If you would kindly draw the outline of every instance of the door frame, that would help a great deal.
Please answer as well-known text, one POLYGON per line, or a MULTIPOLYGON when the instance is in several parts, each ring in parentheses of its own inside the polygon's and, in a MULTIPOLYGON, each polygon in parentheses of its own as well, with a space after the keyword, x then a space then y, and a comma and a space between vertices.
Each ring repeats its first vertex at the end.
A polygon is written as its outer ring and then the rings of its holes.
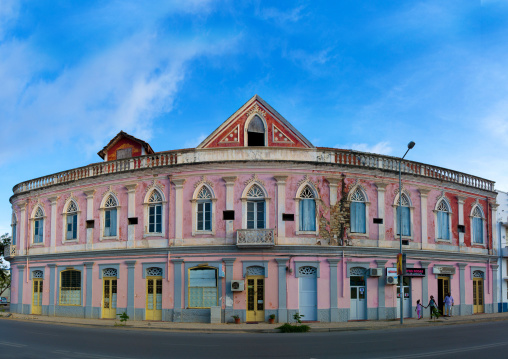
POLYGON ((163 276, 146 276, 145 295, 145 320, 153 320, 158 321, 162 320, 162 288, 163 276), (148 310, 148 295, 149 281, 151 280, 155 281, 153 283, 154 288, 153 289, 153 300, 152 304, 154 309, 148 310), (157 305, 157 282, 159 279, 161 282, 161 309, 156 309, 157 305), (150 316, 149 314, 150 311, 150 316))
POLYGON ((112 307, 113 299, 112 301, 113 288, 112 281, 115 280, 116 282, 116 291, 117 297, 116 302, 118 299, 118 278, 116 277, 103 277, 102 296, 101 314, 101 318, 106 319, 114 319, 116 318, 116 314, 117 304, 114 309, 112 307), (105 302, 105 283, 107 280, 111 281, 109 289, 110 301, 109 300, 110 305, 110 309, 106 309, 110 312, 109 316, 105 316, 106 308, 104 308, 105 302), (111 314, 111 311, 114 311, 114 315, 111 314))
POLYGON ((33 281, 32 286, 32 299, 31 314, 39 315, 42 314, 42 307, 43 285, 43 279, 41 278, 33 278, 32 281, 33 281), (35 293, 36 293, 35 289, 37 285, 37 289, 39 305, 35 305, 35 293))
POLYGON ((484 285, 485 283, 483 278, 478 277, 474 277, 473 280, 473 314, 480 314, 485 312, 485 302, 484 289, 484 285), (478 300, 481 300, 482 304, 476 304, 475 306, 475 299, 478 303, 478 300), (481 290, 478 289, 478 282, 481 283, 481 290), (478 294, 478 296, 475 295, 478 294), (481 310, 478 309, 481 308, 481 310))
POLYGON ((451 280, 450 276, 441 276, 441 275, 437 277, 438 283, 438 287, 437 300, 436 300, 440 313, 444 314, 444 299, 448 292, 451 292, 451 280), (447 282, 447 288, 446 290, 445 282, 447 282))
POLYGON ((266 309, 265 302, 266 286, 265 275, 246 275, 245 280, 247 285, 246 302, 246 322, 265 322, 265 311, 266 309), (249 285, 248 283, 250 279, 254 281, 254 310, 249 310, 249 285), (257 309, 257 305, 259 300, 257 293, 258 293, 258 280, 263 280, 263 292, 262 299, 263 309, 262 311, 257 309))

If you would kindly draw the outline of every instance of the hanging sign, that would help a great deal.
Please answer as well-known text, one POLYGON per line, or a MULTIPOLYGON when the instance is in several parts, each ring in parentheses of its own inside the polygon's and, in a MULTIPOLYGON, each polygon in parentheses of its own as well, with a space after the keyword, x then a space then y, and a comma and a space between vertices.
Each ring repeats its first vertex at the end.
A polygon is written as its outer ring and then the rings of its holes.
POLYGON ((455 274, 455 267, 449 266, 434 266, 433 269, 433 274, 446 274, 451 275, 455 274))
POLYGON ((397 277, 397 268, 393 267, 390 267, 386 269, 386 276, 389 277, 397 277))
POLYGON ((426 273, 424 272, 426 271, 425 268, 406 268, 406 270, 404 276, 413 277, 425 277, 426 273))

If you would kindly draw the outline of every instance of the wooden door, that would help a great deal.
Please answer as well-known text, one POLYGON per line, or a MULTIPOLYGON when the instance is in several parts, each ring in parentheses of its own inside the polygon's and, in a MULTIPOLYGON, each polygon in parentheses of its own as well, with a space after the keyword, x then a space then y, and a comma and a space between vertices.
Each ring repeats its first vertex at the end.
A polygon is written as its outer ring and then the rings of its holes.
POLYGON ((43 280, 41 279, 33 279, 33 286, 32 307, 32 314, 42 314, 42 302, 43 284, 43 280))
POLYGON ((247 322, 262 322, 265 320, 264 309, 264 276, 260 275, 255 276, 251 276, 247 277, 247 313, 246 311, 247 319, 246 317, 247 322))
POLYGON ((103 279, 103 300, 102 317, 105 318, 112 319, 116 318, 117 296, 117 277, 108 277, 103 279))
POLYGON ((473 278, 473 312, 474 314, 479 313, 483 313, 484 311, 483 300, 483 278, 473 278))
POLYGON ((162 320, 162 279, 161 275, 156 277, 147 277, 146 304, 146 320, 162 320))

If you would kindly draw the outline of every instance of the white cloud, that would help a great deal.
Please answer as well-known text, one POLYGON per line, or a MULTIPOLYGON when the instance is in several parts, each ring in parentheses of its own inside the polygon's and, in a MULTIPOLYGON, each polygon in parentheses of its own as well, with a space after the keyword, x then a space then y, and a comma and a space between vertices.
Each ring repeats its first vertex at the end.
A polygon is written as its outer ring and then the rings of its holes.
POLYGON ((265 8, 258 11, 260 17, 265 20, 272 20, 279 24, 282 24, 290 22, 298 22, 303 16, 302 11, 306 8, 302 5, 295 8, 284 11, 280 10, 276 8, 265 8))
POLYGON ((349 149, 364 152, 380 154, 389 155, 392 153, 392 149, 388 141, 384 141, 372 145, 365 143, 355 143, 348 145, 335 145, 334 148, 349 149))
POLYGON ((198 145, 208 136, 204 134, 200 134, 197 138, 187 140, 184 144, 184 148, 194 148, 198 146, 198 145))

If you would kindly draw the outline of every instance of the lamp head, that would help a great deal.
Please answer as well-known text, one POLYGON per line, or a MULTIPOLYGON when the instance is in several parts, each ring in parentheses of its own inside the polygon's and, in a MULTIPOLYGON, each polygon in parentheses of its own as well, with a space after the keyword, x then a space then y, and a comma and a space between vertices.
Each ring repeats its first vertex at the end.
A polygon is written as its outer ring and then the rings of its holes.
POLYGON ((415 145, 415 143, 416 142, 413 141, 409 142, 408 147, 408 149, 412 149, 415 145))

